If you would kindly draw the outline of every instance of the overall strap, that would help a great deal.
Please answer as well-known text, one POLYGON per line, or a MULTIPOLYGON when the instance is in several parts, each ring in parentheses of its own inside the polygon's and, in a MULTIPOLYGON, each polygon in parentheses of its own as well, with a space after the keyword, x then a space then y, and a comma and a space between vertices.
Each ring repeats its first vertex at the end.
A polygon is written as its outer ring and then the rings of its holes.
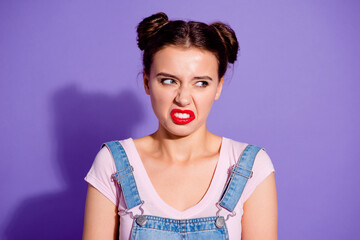
POLYGON ((141 204, 142 202, 140 198, 134 177, 133 172, 133 168, 130 164, 127 156, 124 149, 121 144, 117 141, 113 141, 102 144, 102 147, 106 146, 109 150, 113 157, 116 166, 117 172, 112 175, 113 179, 117 181, 121 189, 124 196, 125 202, 127 209, 130 209, 141 204))
POLYGON ((242 153, 236 165, 233 166, 231 174, 228 180, 224 191, 220 200, 219 205, 224 208, 231 212, 233 212, 241 196, 247 182, 249 178, 251 178, 253 174, 252 170, 255 158, 261 147, 249 144, 242 153))

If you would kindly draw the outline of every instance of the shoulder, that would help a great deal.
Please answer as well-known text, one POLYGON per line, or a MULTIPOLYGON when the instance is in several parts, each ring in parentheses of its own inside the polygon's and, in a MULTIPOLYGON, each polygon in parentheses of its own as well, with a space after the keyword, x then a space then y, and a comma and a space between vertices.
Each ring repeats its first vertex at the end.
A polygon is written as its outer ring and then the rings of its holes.
MULTIPOLYGON (((267 175, 272 172, 274 171, 274 167, 270 158, 264 148, 263 149, 262 147, 256 155, 253 167, 253 174, 254 176, 262 178, 262 176, 267 175)), ((249 144, 249 143, 237 141, 229 138, 224 138, 224 145, 226 153, 231 165, 232 165, 236 164, 244 150, 249 144)))
POLYGON ((129 139, 117 140, 105 142, 101 145, 100 149, 97 154, 94 160, 92 168, 93 171, 100 170, 103 172, 112 173, 116 172, 116 169, 111 150, 107 147, 106 146, 113 142, 119 142, 124 148, 128 148, 128 147, 131 143, 132 138, 127 138, 129 139))
MULTIPOLYGON (((260 146, 261 148, 256 155, 255 158, 252 170, 253 174, 251 178, 248 181, 240 200, 243 204, 246 201, 258 185, 264 181, 271 173, 275 171, 272 161, 265 149, 260 146)), ((244 150, 250 143, 241 142, 231 139, 227 139, 228 143, 229 156, 234 163, 232 164, 236 164, 244 150)), ((257 146, 259 145, 253 144, 257 146)))
MULTIPOLYGON (((226 149, 231 158, 235 161, 237 161, 245 149, 249 144, 249 143, 239 141, 224 137, 224 141, 228 142, 226 143, 226 149)), ((257 154, 255 158, 254 167, 257 166, 263 166, 261 165, 267 166, 271 165, 272 168, 273 166, 271 160, 269 156, 263 147, 256 144, 251 144, 254 145, 258 146, 261 148, 257 154)))
POLYGON ((102 145, 100 149, 96 155, 88 175, 93 176, 100 180, 108 178, 111 174, 115 172, 116 170, 115 164, 114 164, 112 155, 109 149, 103 145, 102 145))
MULTIPOLYGON (((114 160, 111 151, 106 147, 102 144, 100 149, 97 154, 90 169, 85 178, 85 180, 100 192, 104 195, 112 202, 116 205, 118 205, 118 201, 120 193, 118 186, 113 180, 112 175, 117 172, 114 160)), ((127 144, 129 140, 121 140, 118 142, 127 144)))

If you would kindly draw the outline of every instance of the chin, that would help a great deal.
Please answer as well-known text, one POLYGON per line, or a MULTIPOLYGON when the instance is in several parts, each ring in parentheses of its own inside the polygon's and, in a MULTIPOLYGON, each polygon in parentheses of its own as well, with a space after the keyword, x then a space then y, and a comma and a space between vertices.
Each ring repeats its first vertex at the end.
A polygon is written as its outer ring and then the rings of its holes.
POLYGON ((162 130, 168 135, 172 135, 178 137, 185 137, 190 135, 196 132, 196 131, 200 129, 195 127, 196 126, 186 125, 178 125, 172 122, 170 126, 168 125, 162 125, 162 130))
POLYGON ((173 134, 171 135, 178 137, 186 137, 192 134, 194 132, 188 132, 182 131, 184 132, 174 132, 169 134, 173 134))

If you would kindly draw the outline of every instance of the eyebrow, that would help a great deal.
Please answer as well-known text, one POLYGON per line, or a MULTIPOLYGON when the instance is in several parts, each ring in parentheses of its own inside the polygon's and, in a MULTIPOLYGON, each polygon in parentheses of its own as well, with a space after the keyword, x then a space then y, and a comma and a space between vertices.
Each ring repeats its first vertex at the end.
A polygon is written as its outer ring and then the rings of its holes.
MULTIPOLYGON (((173 78, 179 80, 179 78, 174 75, 162 72, 161 72, 157 74, 156 73, 156 77, 161 76, 173 78)), ((214 80, 211 77, 207 76, 197 76, 193 78, 196 79, 207 79, 211 81, 214 80)))

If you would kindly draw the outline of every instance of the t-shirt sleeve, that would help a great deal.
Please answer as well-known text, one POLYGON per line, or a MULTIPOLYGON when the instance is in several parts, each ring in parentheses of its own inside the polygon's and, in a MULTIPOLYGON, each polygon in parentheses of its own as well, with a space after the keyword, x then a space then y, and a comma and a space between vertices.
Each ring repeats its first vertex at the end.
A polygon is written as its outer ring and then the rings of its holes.
POLYGON ((253 167, 253 175, 248 181, 244 189, 244 191, 241 197, 241 202, 244 203, 250 196, 254 191, 258 185, 262 183, 271 173, 275 171, 271 160, 269 156, 265 151, 264 149, 261 149, 256 156, 253 167))
POLYGON ((112 202, 116 205, 118 205, 120 191, 118 186, 116 182, 112 179, 112 174, 116 172, 116 167, 112 155, 106 147, 103 147, 97 154, 93 163, 89 171, 84 179, 99 191, 112 202))

